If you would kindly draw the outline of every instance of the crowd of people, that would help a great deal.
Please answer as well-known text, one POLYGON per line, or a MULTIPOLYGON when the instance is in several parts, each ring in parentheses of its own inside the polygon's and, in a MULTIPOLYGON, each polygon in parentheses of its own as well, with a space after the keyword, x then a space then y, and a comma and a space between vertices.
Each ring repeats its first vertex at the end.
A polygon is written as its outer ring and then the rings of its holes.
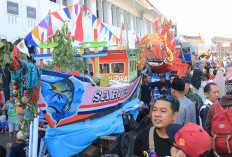
POLYGON ((140 130, 139 134, 136 138, 134 148, 134 155, 141 157, 163 157, 167 156, 178 157, 202 157, 225 156, 232 156, 232 88, 232 66, 231 68, 228 61, 224 66, 207 63, 198 62, 189 67, 185 77, 179 77, 175 71, 172 71, 167 81, 165 74, 160 75, 160 80, 155 82, 151 82, 151 74, 147 73, 144 78, 144 82, 140 89, 139 96, 140 101, 143 101, 149 108, 141 110, 137 119, 137 123, 144 123, 144 119, 151 119, 151 125, 140 130))

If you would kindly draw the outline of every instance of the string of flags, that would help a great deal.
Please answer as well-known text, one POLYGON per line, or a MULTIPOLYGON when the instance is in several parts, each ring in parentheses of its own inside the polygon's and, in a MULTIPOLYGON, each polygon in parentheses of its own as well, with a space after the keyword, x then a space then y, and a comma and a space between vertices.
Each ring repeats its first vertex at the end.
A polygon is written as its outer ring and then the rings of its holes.
POLYGON ((26 42, 33 46, 38 47, 38 44, 44 43, 47 39, 54 35, 55 31, 60 28, 61 28, 64 22, 68 20, 69 33, 67 34, 74 36, 75 41, 83 42, 84 35, 83 30, 83 14, 90 17, 92 23, 92 27, 93 29, 97 29, 100 31, 101 35, 105 35, 107 40, 110 42, 115 43, 118 45, 119 41, 118 37, 108 28, 93 14, 90 11, 86 6, 80 3, 73 5, 51 13, 49 12, 47 16, 25 37, 25 40, 22 40, 17 46, 18 49, 22 52, 27 54, 26 47, 21 45, 25 45, 25 41, 26 42), (44 41, 40 40, 42 39, 42 34, 44 34, 44 41))

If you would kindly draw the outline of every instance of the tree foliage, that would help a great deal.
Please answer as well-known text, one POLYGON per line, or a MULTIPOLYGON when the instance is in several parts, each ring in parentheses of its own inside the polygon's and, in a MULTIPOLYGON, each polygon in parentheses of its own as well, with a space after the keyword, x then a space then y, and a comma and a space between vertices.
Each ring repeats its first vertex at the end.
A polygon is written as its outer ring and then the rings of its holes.
POLYGON ((14 59, 12 53, 14 47, 12 43, 7 41, 6 39, 1 39, 0 44, 0 67, 1 65, 2 69, 5 69, 6 65, 11 64, 12 64, 14 59))
MULTIPOLYGON (((53 62, 52 63, 50 62, 43 67, 46 69, 51 70, 55 70, 55 67, 58 66, 61 72, 66 72, 68 73, 74 71, 80 71, 82 74, 87 68, 87 66, 84 59, 80 59, 74 58, 75 54, 74 49, 73 51, 72 43, 74 42, 74 38, 72 35, 69 39, 68 36, 68 26, 67 22, 64 22, 64 24, 61 29, 56 31, 54 35, 56 44, 57 43, 59 43, 59 45, 55 48, 54 49, 52 53, 53 62)), ((49 40, 50 44, 52 41, 51 37, 49 40)))

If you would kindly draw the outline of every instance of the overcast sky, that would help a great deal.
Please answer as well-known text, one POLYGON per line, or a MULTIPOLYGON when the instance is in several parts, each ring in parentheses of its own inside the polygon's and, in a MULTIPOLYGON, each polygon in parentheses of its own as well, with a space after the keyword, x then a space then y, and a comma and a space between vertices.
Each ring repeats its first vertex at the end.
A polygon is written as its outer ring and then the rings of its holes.
POLYGON ((215 36, 221 36, 228 37, 232 38, 232 0, 150 0, 151 3, 163 14, 168 18, 177 23, 178 31, 178 35, 199 35, 199 33, 205 38, 209 38, 215 36))

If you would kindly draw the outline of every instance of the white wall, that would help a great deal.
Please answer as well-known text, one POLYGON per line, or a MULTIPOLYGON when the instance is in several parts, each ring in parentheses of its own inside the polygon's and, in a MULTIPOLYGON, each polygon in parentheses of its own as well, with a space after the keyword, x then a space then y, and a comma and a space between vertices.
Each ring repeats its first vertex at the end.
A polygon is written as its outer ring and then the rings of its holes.
MULTIPOLYGON (((141 39, 145 35, 153 32, 151 31, 155 29, 153 24, 156 17, 150 13, 141 13, 141 11, 131 5, 125 0, 81 0, 81 2, 86 3, 87 8, 94 14, 97 15, 97 10, 96 6, 99 6, 99 18, 102 23, 105 16, 105 25, 120 39, 121 24, 124 20, 124 14, 125 12, 129 23, 131 24, 131 28, 128 32, 129 47, 134 49, 135 45, 136 36, 135 32, 137 32, 141 39), (113 26, 112 19, 115 19, 116 26, 113 26), (112 8, 114 8, 114 13, 112 16, 112 8)), ((7 14, 7 0, 0 0, 0 34, 3 34, 7 36, 8 40, 15 41, 19 37, 23 38, 48 14, 49 10, 52 12, 63 8, 62 4, 61 6, 62 0, 57 0, 58 3, 55 3, 48 0, 10 0, 10 1, 18 3, 19 12, 19 16, 11 15, 7 14), (27 18, 26 7, 28 6, 36 8, 36 19, 27 18), (7 22, 9 21, 17 21, 15 22, 7 22)), ((83 17, 84 33, 84 41, 93 41, 93 30, 91 20, 91 18, 83 17)), ((67 0, 67 6, 75 4, 79 2, 79 0, 67 0)), ((99 31, 98 36, 101 39, 101 35, 99 31)))

